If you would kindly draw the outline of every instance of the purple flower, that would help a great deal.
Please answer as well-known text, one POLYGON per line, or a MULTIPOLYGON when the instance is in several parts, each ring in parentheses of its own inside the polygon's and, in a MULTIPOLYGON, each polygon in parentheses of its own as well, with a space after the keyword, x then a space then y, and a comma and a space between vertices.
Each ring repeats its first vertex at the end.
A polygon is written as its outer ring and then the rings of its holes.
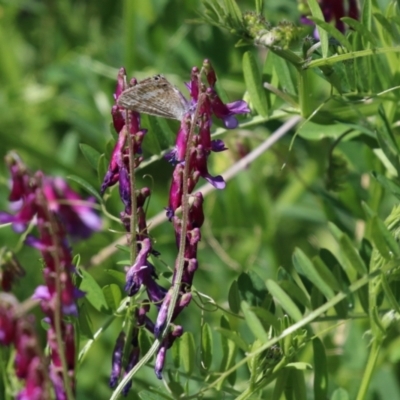
POLYGON ((167 350, 172 346, 175 340, 183 334, 183 328, 180 326, 175 326, 171 332, 165 337, 160 347, 156 356, 155 367, 155 373, 158 379, 162 380, 162 372, 164 367, 166 355, 167 350))
POLYGON ((125 339, 126 335, 122 330, 118 337, 113 351, 112 360, 112 369, 109 382, 109 385, 112 389, 116 387, 120 376, 122 367, 123 351, 125 344, 125 339))
POLYGON ((95 198, 89 198, 84 201, 77 192, 76 192, 61 178, 44 178, 43 185, 43 189, 50 209, 59 215, 68 233, 77 238, 87 238, 95 231, 100 231, 102 224, 101 219, 93 210, 93 206, 95 202, 95 198))
POLYGON ((234 115, 239 114, 243 114, 251 112, 248 105, 244 100, 241 100, 226 104, 223 103, 214 89, 208 87, 207 91, 208 97, 209 95, 212 110, 216 117, 222 119, 224 123, 226 128, 231 129, 237 128, 238 122, 234 115))
MULTIPOLYGON (((124 376, 132 370, 133 368, 137 363, 139 359, 140 353, 140 348, 138 347, 133 347, 130 354, 128 359, 128 363, 126 367, 124 376)), ((124 387, 122 393, 126 397, 132 385, 132 380, 130 380, 124 387)))

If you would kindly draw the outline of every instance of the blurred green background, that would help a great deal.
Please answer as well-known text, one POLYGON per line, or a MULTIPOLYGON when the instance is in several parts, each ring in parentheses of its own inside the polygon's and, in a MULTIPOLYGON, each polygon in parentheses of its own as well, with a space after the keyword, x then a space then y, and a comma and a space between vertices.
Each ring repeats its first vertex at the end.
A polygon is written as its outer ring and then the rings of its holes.
MULTIPOLYGON (((161 72, 183 91, 193 66, 201 66, 204 57, 210 59, 230 102, 243 97, 245 90, 241 62, 246 47, 234 48, 237 38, 217 28, 195 23, 202 9, 200 1, 165 0, 99 1, 45 0, 41 1, 1 0, 0 6, 0 154, 2 158, 11 149, 16 150, 31 170, 41 169, 49 175, 80 176, 98 190, 101 180, 79 151, 79 143, 88 144, 100 152, 109 154, 112 137, 110 113, 118 68, 125 66, 129 76, 140 79, 161 72)), ((290 134, 228 184, 226 190, 207 196, 205 203, 206 220, 199 252, 199 268, 194 281, 195 288, 211 297, 221 306, 226 307, 230 284, 243 271, 253 271, 263 279, 276 276, 277 267, 291 268, 291 256, 295 245, 313 256, 321 246, 336 250, 326 227, 327 215, 343 229, 355 232, 360 212, 358 200, 369 197, 359 178, 366 170, 380 168, 370 149, 349 142, 340 148, 347 160, 351 160, 351 170, 340 198, 347 206, 337 210, 320 196, 326 172, 326 158, 331 142, 328 138, 311 142, 298 137, 293 151, 289 151, 290 134)), ((115 321, 91 349, 78 372, 78 399, 107 399, 112 391, 108 387, 112 348, 120 329, 120 321, 115 321)), ((361 344, 362 324, 353 324, 342 335, 349 340, 341 345, 339 354, 331 354, 332 387, 345 386, 352 392, 357 389, 358 382, 353 380, 364 366, 367 340, 361 344)), ((230 151, 212 156, 212 174, 221 173, 237 159, 241 148, 250 149, 263 141, 281 123, 273 120, 250 129, 239 129, 223 135, 230 151)), ((139 172, 139 184, 149 186, 153 192, 148 211, 148 219, 166 206, 172 168, 161 158, 139 172)), ((105 218, 105 229, 86 242, 74 245, 74 252, 80 254, 82 266, 89 266, 90 258, 123 234, 120 226, 105 218)), ((162 254, 156 265, 161 273, 173 266, 176 252, 173 230, 167 222, 152 231, 155 247, 162 254)), ((35 284, 41 283, 40 259, 32 250, 24 249, 17 254, 27 272, 27 278, 19 283, 15 291, 21 300, 31 296, 35 284)), ((268 0, 265 6, 265 15, 272 23, 284 19, 298 21, 296 0, 268 0)), ((105 269, 123 269, 118 261, 128 257, 119 251, 89 270, 101 286, 114 281, 105 269)), ((182 314, 178 322, 199 337, 201 308, 193 302, 182 314)), ((135 400, 138 391, 151 385, 163 389, 149 365, 140 372, 128 397, 135 400)), ((393 370, 385 373, 383 368, 374 379, 383 381, 376 387, 399 393, 393 370)), ((8 171, 0 164, 0 209, 7 209, 8 171)), ((117 217, 122 208, 117 189, 106 196, 107 209, 117 217)), ((0 230, 1 243, 15 249, 20 238, 9 229, 0 230)), ((212 325, 218 324, 222 313, 213 309, 202 316, 212 325)), ((98 329, 106 318, 91 307, 93 330, 98 329)), ((241 10, 253 10, 255 2, 238 0, 241 10)), ((262 69, 265 51, 252 48, 262 69)), ((380 211, 385 216, 394 201, 389 197, 380 211)), ((241 369, 237 372, 246 387, 246 371, 241 369)), ((172 130, 177 131, 178 122, 168 122, 172 130)), ((311 356, 305 348, 304 359, 311 356)), ((165 370, 172 364, 169 358, 165 370)), ((215 354, 218 363, 218 345, 215 354)))

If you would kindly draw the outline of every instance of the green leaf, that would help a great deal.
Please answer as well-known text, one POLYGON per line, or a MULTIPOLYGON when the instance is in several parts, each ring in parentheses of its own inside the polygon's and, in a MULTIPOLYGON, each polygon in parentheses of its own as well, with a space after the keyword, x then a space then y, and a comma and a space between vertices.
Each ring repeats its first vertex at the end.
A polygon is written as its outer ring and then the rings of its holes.
POLYGON ((368 29, 369 30, 371 30, 372 10, 372 5, 371 0, 364 0, 363 3, 361 19, 362 25, 368 29))
POLYGON ((334 275, 328 267, 324 262, 319 256, 313 258, 313 263, 314 267, 323 280, 327 283, 332 290, 336 291, 336 292, 341 290, 339 283, 334 275))
POLYGON ((311 364, 304 362, 293 362, 286 364, 286 367, 295 369, 301 371, 308 370, 312 370, 312 368, 311 364))
POLYGON ((296 322, 302 320, 302 315, 300 311, 296 305, 291 299, 286 292, 283 291, 279 285, 275 282, 271 280, 267 280, 266 285, 271 294, 292 319, 293 318, 296 322))
POLYGON ((377 130, 377 136, 378 142, 382 150, 388 159, 396 170, 398 176, 400 176, 400 165, 399 148, 396 141, 383 107, 384 106, 380 105, 378 113, 381 121, 380 125, 377 130))
POLYGON ((252 52, 249 51, 243 54, 243 72, 247 90, 248 90, 250 96, 251 102, 259 115, 266 117, 268 116, 268 104, 267 99, 266 92, 262 85, 261 76, 257 63, 252 52))
POLYGON ((240 310, 240 296, 238 288, 238 284, 236 280, 232 282, 232 283, 229 290, 228 299, 229 306, 231 310, 233 313, 238 314, 240 310))
POLYGON ((172 130, 167 120, 163 118, 151 117, 148 116, 147 121, 142 122, 142 124, 146 123, 146 127, 148 128, 148 132, 144 141, 143 146, 144 150, 148 152, 153 155, 154 154, 159 155, 161 151, 166 149, 173 145, 176 137, 176 133, 172 130), (145 144, 149 139, 150 143, 145 145, 145 144))
POLYGON ((321 340, 317 337, 312 340, 313 347, 314 365, 314 387, 313 385, 315 399, 323 399, 327 398, 329 380, 326 355, 324 346, 321 340))
POLYGON ((90 313, 88 312, 87 303, 83 302, 81 306, 79 308, 78 318, 79 330, 79 334, 84 336, 89 339, 93 339, 94 338, 93 333, 93 329, 92 322, 90 317, 90 313))
POLYGON ((180 351, 181 365, 183 366, 183 370, 190 376, 192 373, 195 366, 195 353, 196 355, 195 347, 195 343, 194 339, 193 334, 189 332, 185 332, 179 340, 180 342, 180 351))
POLYGON ((377 40, 376 38, 368 28, 358 21, 353 19, 349 17, 345 17, 341 18, 341 20, 352 28, 357 32, 359 33, 362 38, 369 42, 374 46, 378 46, 377 40))
POLYGON ((227 13, 232 20, 232 28, 237 29, 242 25, 242 13, 235 0, 224 0, 225 6, 227 10, 227 13))
MULTIPOLYGON (((385 255, 389 255, 388 259, 392 259, 392 253, 398 258, 400 257, 400 249, 398 244, 393 236, 390 232, 385 225, 382 220, 377 217, 373 217, 371 221, 372 225, 372 230, 374 230, 375 234, 373 237, 374 245, 377 236, 380 235, 379 243, 382 243, 382 238, 390 252, 384 251, 381 255, 386 258, 385 255)), ((381 251, 380 247, 379 249, 380 253, 381 251)))
POLYGON ((267 333, 264 328, 262 324, 247 302, 243 301, 241 303, 241 308, 245 318, 248 327, 252 332, 256 338, 262 342, 267 342, 269 338, 267 333))
POLYGON ((333 291, 320 276, 314 266, 310 259, 298 248, 296 248, 292 258, 293 264, 298 273, 303 275, 315 285, 328 300, 335 296, 333 291))
POLYGON ((121 284, 125 285, 126 281, 126 274, 120 271, 109 269, 108 269, 104 271, 109 275, 113 277, 121 284))
POLYGON ((399 200, 400 200, 400 185, 396 182, 393 180, 388 179, 388 178, 381 174, 377 172, 371 172, 372 176, 387 190, 399 200))
POLYGON ((335 26, 331 24, 326 22, 323 20, 316 17, 309 17, 310 20, 314 21, 316 25, 321 27, 322 28, 329 34, 333 37, 340 43, 350 52, 352 51, 352 46, 350 42, 346 37, 346 36, 339 31, 335 26))
POLYGON ((84 156, 91 166, 96 170, 97 170, 99 159, 101 155, 101 153, 100 153, 92 147, 86 144, 81 143, 79 146, 84 156))
POLYGON ((282 58, 278 56, 272 57, 272 61, 274 65, 274 69, 279 79, 279 86, 282 90, 284 92, 288 94, 293 97, 297 97, 296 94, 296 88, 291 76, 290 69, 286 61, 282 58))
POLYGON ((377 249, 383 258, 387 260, 391 260, 391 252, 389 247, 386 242, 385 238, 385 234, 386 227, 384 227, 381 233, 380 229, 383 225, 379 222, 380 220, 376 215, 370 219, 369 224, 370 227, 369 231, 374 245, 377 249))
POLYGON ((271 400, 280 400, 285 389, 288 383, 288 379, 290 374, 290 369, 285 368, 278 371, 278 374, 274 387, 271 400))
POLYGON ((364 263, 361 257, 354 247, 352 243, 347 235, 343 233, 340 238, 339 242, 342 252, 345 256, 353 268, 361 275, 367 273, 367 268, 364 263))
POLYGON ((345 389, 341 388, 338 388, 332 393, 331 400, 350 400, 349 394, 348 393, 345 389))
POLYGON ((103 181, 108 169, 108 164, 104 154, 102 154, 99 159, 98 162, 97 170, 97 174, 99 185, 99 186, 102 185, 103 181))
POLYGON ((394 42, 399 42, 400 40, 400 36, 395 24, 394 24, 388 19, 386 17, 379 13, 374 13, 373 15, 378 21, 382 27, 387 33, 390 37, 390 38, 386 38, 386 40, 387 44, 391 43, 390 39, 391 38, 394 42))
MULTIPOLYGON (((139 343, 140 351, 144 354, 148 352, 151 347, 153 343, 153 338, 149 336, 151 335, 145 330, 147 329, 139 329, 138 341, 139 343)), ((175 343, 179 342, 179 340, 174 342, 175 343)))
MULTIPOLYGON (((318 26, 317 27, 318 32, 320 39, 321 45, 321 49, 323 58, 326 58, 328 54, 329 43, 328 34, 325 30, 318 26)), ((317 0, 307 0, 312 16, 320 20, 324 20, 324 17, 318 2, 317 0)))
POLYGON ((57 147, 56 155, 60 161, 66 165, 72 165, 76 163, 78 142, 79 140, 79 135, 75 132, 68 132, 63 136, 61 141, 57 147))
POLYGON ((67 176, 67 179, 73 181, 77 183, 81 186, 88 192, 96 198, 99 202, 101 205, 103 202, 103 201, 99 193, 88 183, 84 180, 79 177, 74 175, 69 175, 71 176, 67 176))
POLYGON ((302 289, 296 285, 296 283, 291 280, 283 280, 278 282, 280 286, 286 293, 290 293, 292 299, 302 305, 306 308, 311 309, 310 297, 308 293, 307 292, 307 296, 302 289))
POLYGON ((213 341, 211 329, 208 323, 204 323, 202 327, 201 334, 201 351, 200 353, 202 370, 208 371, 212 363, 213 347, 213 341))
POLYGON ((85 270, 80 268, 79 272, 82 276, 82 281, 79 289, 85 292, 85 297, 96 310, 106 313, 110 313, 107 303, 102 290, 98 284, 90 274, 85 270))
POLYGON ((244 351, 244 352, 248 351, 248 345, 241 337, 238 332, 236 332, 233 330, 228 329, 220 327, 216 327, 215 329, 222 335, 237 345, 237 347, 244 351))
POLYGON ((280 323, 278 318, 272 313, 266 309, 261 307, 252 307, 252 311, 258 316, 263 323, 265 325, 274 327, 278 332, 280 328, 280 323))
POLYGON ((268 292, 265 287, 264 281, 254 272, 250 271, 249 273, 242 273, 238 278, 238 289, 241 295, 241 299, 246 301, 252 306, 261 306, 267 297, 268 296, 268 292))
MULTIPOLYGON (((237 348, 234 342, 228 339, 221 335, 221 343, 222 357, 220 366, 219 371, 223 373, 225 372, 233 366, 235 362, 236 352, 237 348)), ((220 391, 224 384, 225 380, 221 380, 216 387, 217 390, 220 391)), ((229 381, 232 385, 232 381, 235 377, 236 371, 228 377, 233 376, 229 381)))
POLYGON ((306 387, 305 382, 304 371, 299 369, 291 369, 290 372, 290 379, 289 377, 292 387, 292 391, 295 399, 298 400, 308 400, 306 387))
POLYGON ((112 311, 116 311, 118 308, 120 304, 122 296, 121 291, 118 285, 114 284, 109 284, 111 285, 107 285, 102 288, 104 296, 108 306, 112 311))

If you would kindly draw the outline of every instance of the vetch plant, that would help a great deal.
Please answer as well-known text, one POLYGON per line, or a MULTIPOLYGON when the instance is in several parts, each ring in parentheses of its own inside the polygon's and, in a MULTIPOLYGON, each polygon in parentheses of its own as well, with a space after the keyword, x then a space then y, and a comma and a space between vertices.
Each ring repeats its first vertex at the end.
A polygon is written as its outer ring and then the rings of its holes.
MULTIPOLYGON (((139 360, 138 330, 144 326, 159 342, 156 353, 155 370, 156 376, 161 379, 167 350, 183 332, 183 327, 176 325, 170 325, 190 302, 192 297, 191 290, 194 274, 198 267, 197 249, 201 236, 200 229, 204 221, 202 193, 192 194, 201 176, 219 190, 226 186, 221 176, 214 177, 208 172, 207 161, 212 152, 219 152, 226 149, 222 141, 211 139, 212 116, 222 119, 227 128, 233 128, 239 125, 234 115, 250 112, 244 100, 224 104, 215 90, 217 78, 209 60, 205 60, 201 71, 196 66, 192 69, 190 82, 186 85, 190 93, 190 102, 161 75, 138 82, 134 79, 127 83, 125 69, 120 70, 114 98, 116 102, 112 109, 113 124, 118 136, 101 190, 111 186, 118 181, 120 197, 125 207, 120 217, 128 233, 131 252, 131 266, 126 267, 126 281, 125 290, 129 296, 135 296, 143 285, 149 298, 140 304, 132 298, 133 323, 126 327, 128 332, 121 331, 114 348, 110 386, 115 387, 121 372, 122 355, 124 351, 132 351, 125 369, 128 374, 139 360), (174 166, 166 215, 173 225, 178 252, 171 286, 168 290, 156 282, 157 276, 155 267, 148 259, 151 254, 159 255, 152 247, 152 241, 147 232, 145 202, 150 195, 150 188, 137 189, 134 177, 135 171, 142 161, 141 146, 147 130, 141 127, 139 110, 145 113, 172 118, 181 118, 180 127, 174 148, 164 157, 174 166), (150 311, 149 305, 154 305, 158 311, 156 321, 152 322, 146 314, 150 311), (125 337, 130 337, 130 342, 125 342, 125 337), (176 214, 181 208, 181 215, 176 214), (202 79, 204 74, 206 83, 202 79)), ((127 393, 132 382, 125 383, 133 373, 125 377, 123 393, 127 393)))

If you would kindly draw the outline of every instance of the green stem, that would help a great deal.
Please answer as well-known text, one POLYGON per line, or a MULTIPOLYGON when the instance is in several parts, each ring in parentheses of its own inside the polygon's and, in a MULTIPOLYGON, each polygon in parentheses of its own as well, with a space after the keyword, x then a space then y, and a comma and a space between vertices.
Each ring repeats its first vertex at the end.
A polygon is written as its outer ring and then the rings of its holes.
POLYGON ((366 367, 358 393, 356 400, 362 400, 366 398, 368 388, 371 381, 372 375, 374 371, 376 363, 382 344, 381 340, 374 339, 372 343, 366 367))
POLYGON ((314 110, 313 109, 311 98, 312 94, 312 90, 310 90, 310 85, 309 78, 310 70, 298 70, 298 88, 299 104, 301 115, 303 118, 307 119, 311 114, 314 110))

